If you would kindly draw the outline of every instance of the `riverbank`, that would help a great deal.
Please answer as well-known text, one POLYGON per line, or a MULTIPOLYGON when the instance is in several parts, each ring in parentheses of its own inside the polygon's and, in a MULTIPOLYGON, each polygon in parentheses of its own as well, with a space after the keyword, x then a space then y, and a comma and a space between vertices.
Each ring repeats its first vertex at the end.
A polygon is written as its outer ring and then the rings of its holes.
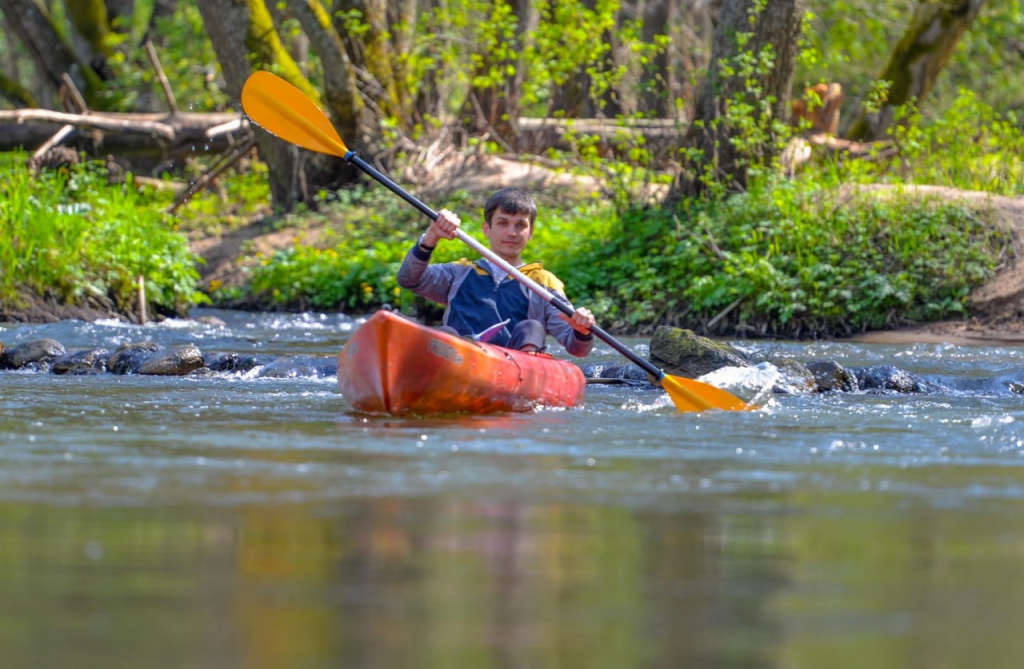
MULTIPOLYGON (((979 345, 1024 343, 1024 269, 1018 259, 1024 246, 1024 197, 1001 197, 982 192, 923 186, 857 186, 858 190, 876 193, 880 199, 894 193, 911 193, 934 201, 965 203, 978 212, 975 220, 1011 232, 1012 244, 1008 244, 996 274, 968 297, 969 319, 936 323, 914 323, 898 330, 865 333, 852 338, 863 341, 920 342, 947 341, 979 345)), ((196 265, 200 290, 212 296, 219 307, 260 310, 276 308, 245 288, 254 268, 281 249, 294 248, 296 244, 315 245, 320 237, 332 235, 332 229, 349 225, 350 209, 318 212, 316 216, 302 216, 286 221, 270 217, 268 209, 243 224, 213 235, 195 230, 190 233, 189 250, 201 261, 196 265)), ((471 218, 474 200, 503 186, 522 186, 548 201, 585 200, 601 187, 592 178, 575 176, 537 164, 493 156, 476 156, 436 170, 416 180, 415 191, 426 200, 441 206, 454 200, 452 206, 471 218)), ((96 320, 104 318, 138 321, 138 311, 103 297, 85 299, 81 304, 69 305, 51 297, 26 294, 23 290, 15 305, 0 306, 0 321, 51 322, 66 319, 96 320)), ((907 323, 907 314, 894 313, 890 322, 907 323)), ((658 198, 659 192, 637 193, 634 198, 658 198)), ((679 323, 681 327, 699 328, 697 324, 679 323)), ((841 193, 841 203, 853 194, 841 193)), ((418 232, 410 225, 410 240, 418 232)), ((290 310, 302 310, 301 305, 290 310)))
POLYGON ((1024 345, 1024 198, 1009 198, 972 191, 960 191, 921 186, 913 188, 921 194, 960 200, 991 209, 993 224, 1002 226, 1013 234, 1013 246, 994 276, 987 282, 973 291, 968 298, 968 306, 971 316, 965 320, 928 323, 906 328, 866 333, 852 339, 867 343, 949 343, 963 345, 1024 345))
MULTIPOLYGON (((1024 197, 1011 198, 980 192, 928 186, 858 186, 860 190, 877 192, 880 198, 897 191, 948 202, 961 202, 985 213, 984 220, 1012 234, 1013 242, 996 274, 987 282, 973 291, 968 298, 969 319, 918 324, 899 329, 868 332, 850 339, 857 341, 884 343, 952 343, 968 345, 1024 345, 1024 224, 1024 197)), ((192 250, 206 261, 199 268, 202 285, 208 289, 212 286, 241 286, 247 278, 246 266, 252 264, 255 253, 267 256, 294 243, 296 231, 270 229, 261 221, 256 222, 221 236, 199 239, 193 243, 192 250)), ((569 188, 584 192, 595 185, 543 167, 492 157, 470 169, 452 171, 423 184, 423 191, 432 194, 455 191, 488 192, 504 186, 521 186, 540 193, 555 192, 569 188)), ((308 243, 319 234, 318 228, 302 230, 302 235, 308 243)))

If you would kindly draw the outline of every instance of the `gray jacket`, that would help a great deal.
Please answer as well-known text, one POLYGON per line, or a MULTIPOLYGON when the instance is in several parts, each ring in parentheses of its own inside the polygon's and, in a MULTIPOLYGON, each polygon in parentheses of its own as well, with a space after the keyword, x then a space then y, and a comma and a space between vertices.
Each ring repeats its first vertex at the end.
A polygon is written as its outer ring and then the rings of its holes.
MULTIPOLYGON (((504 271, 494 267, 485 258, 474 263, 466 259, 447 263, 430 263, 429 256, 414 246, 407 255, 398 273, 397 280, 400 285, 429 300, 445 306, 444 323, 448 324, 451 302, 469 273, 475 271, 495 276, 495 274, 504 275, 504 271)), ((521 285, 521 289, 529 296, 527 318, 539 321, 545 326, 546 331, 562 345, 570 355, 580 357, 586 356, 593 347, 593 335, 584 336, 579 334, 562 317, 560 310, 526 287, 521 285)), ((530 263, 517 268, 524 274, 553 293, 564 298, 563 284, 557 277, 544 269, 540 263, 530 263)), ((516 281, 512 276, 505 276, 501 281, 516 281)))

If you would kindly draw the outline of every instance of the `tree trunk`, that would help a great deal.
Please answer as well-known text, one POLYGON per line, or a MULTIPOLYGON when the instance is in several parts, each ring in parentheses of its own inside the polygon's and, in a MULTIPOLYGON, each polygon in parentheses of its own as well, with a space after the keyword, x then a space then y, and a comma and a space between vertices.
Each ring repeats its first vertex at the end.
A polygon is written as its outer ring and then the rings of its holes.
POLYGON ((319 0, 288 4, 286 11, 297 20, 321 59, 324 79, 324 96, 336 127, 342 138, 362 146, 368 141, 364 103, 357 87, 355 72, 348 57, 344 43, 319 0))
MULTIPOLYGON (((253 70, 253 64, 260 65, 275 63, 275 57, 286 59, 284 70, 293 82, 298 78, 298 68, 284 52, 265 6, 260 0, 252 0, 242 3, 231 0, 203 0, 198 7, 218 58, 229 95, 237 102, 240 98, 242 86, 253 70)), ((261 158, 268 166, 271 195, 274 205, 285 211, 290 211, 298 202, 308 199, 308 190, 305 186, 304 156, 300 156, 296 147, 265 132, 258 132, 258 147, 261 158)))
POLYGON ((684 23, 679 16, 678 0, 647 0, 641 3, 643 15, 643 43, 652 45, 659 36, 668 37, 666 48, 658 50, 650 65, 641 76, 642 83, 641 104, 636 106, 649 117, 668 119, 677 117, 676 100, 681 98, 683 93, 677 71, 679 67, 676 61, 676 52, 672 45, 677 41, 676 27, 684 23))
POLYGON ((714 182, 732 192, 746 189, 748 167, 757 164, 768 165, 779 150, 772 124, 788 119, 787 107, 798 48, 798 41, 805 0, 769 0, 758 10, 759 0, 724 0, 713 40, 711 63, 698 100, 695 118, 684 141, 684 147, 694 156, 682 183, 672 195, 700 195, 714 182), (752 55, 759 64, 750 68, 745 64, 752 55))
POLYGON ((111 51, 108 41, 108 37, 111 32, 106 3, 102 0, 77 0, 66 4, 69 19, 75 32, 80 39, 78 45, 80 53, 86 54, 91 63, 98 59, 104 59, 110 55, 111 51))
POLYGON ((369 107, 378 109, 382 117, 398 124, 398 128, 404 132, 410 132, 411 102, 407 87, 399 75, 404 55, 395 51, 395 45, 391 40, 391 28, 386 0, 335 0, 332 10, 336 32, 342 36, 348 49, 348 55, 355 69, 362 74, 364 95, 369 107), (365 31, 362 35, 354 37, 345 29, 344 16, 353 11, 361 13, 365 31))
POLYGON ((418 0, 394 0, 391 4, 392 15, 391 19, 393 39, 395 46, 395 51, 400 54, 410 54, 413 48, 416 33, 418 0))
POLYGON ((908 29, 894 49, 887 65, 878 79, 890 83, 887 99, 877 112, 862 111, 852 124, 847 134, 848 140, 873 141, 884 138, 893 120, 896 108, 914 100, 918 106, 932 89, 937 78, 953 54, 960 39, 978 16, 985 0, 921 0, 908 29))
POLYGON ((177 10, 177 0, 153 0, 153 8, 148 23, 148 34, 155 44, 163 46, 166 42, 166 38, 158 33, 155 29, 158 21, 172 18, 177 10))
POLYGON ((31 92, 17 81, 0 72, 0 97, 4 98, 17 107, 37 107, 38 105, 33 97, 31 92))
MULTIPOLYGON (((592 76, 584 69, 572 74, 563 82, 555 88, 552 98, 551 110, 558 116, 566 118, 590 118, 604 116, 599 108, 592 92, 592 76)), ((611 65, 611 45, 612 36, 606 33, 592 36, 591 45, 596 55, 600 56, 598 69, 607 70, 611 65)), ((583 13, 581 20, 588 20, 597 9, 597 0, 579 0, 579 11, 583 13)), ((551 20, 553 17, 542 17, 541 20, 551 20)))
POLYGON ((96 158, 101 158, 107 154, 126 155, 131 158, 140 172, 169 159, 193 153, 195 145, 208 145, 213 152, 226 149, 231 133, 241 122, 241 115, 232 112, 216 113, 181 113, 173 115, 162 113, 123 113, 93 112, 86 115, 65 113, 44 109, 22 109, 18 110, 0 110, 0 151, 34 150, 44 144, 64 125, 75 125, 80 131, 99 130, 102 144, 96 146, 89 132, 80 132, 63 143, 96 158), (218 132, 213 134, 209 131, 216 128, 218 132))
POLYGON ((52 16, 41 0, 0 0, 0 10, 4 15, 7 23, 20 38, 41 76, 47 80, 56 92, 62 87, 62 76, 66 73, 71 75, 76 85, 83 94, 90 107, 96 106, 98 92, 102 87, 102 80, 89 64, 84 62, 57 29, 52 16))
POLYGON ((111 27, 119 33, 130 34, 131 30, 131 22, 134 10, 135 0, 105 0, 108 21, 111 27))

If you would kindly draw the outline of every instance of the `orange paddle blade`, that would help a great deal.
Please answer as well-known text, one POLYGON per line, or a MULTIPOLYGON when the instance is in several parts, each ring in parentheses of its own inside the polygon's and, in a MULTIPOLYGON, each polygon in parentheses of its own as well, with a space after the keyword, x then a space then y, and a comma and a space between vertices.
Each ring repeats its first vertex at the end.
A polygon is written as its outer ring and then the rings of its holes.
POLYGON ((684 412, 690 411, 697 412, 709 409, 718 409, 732 411, 746 410, 750 408, 746 403, 728 392, 706 383, 691 379, 676 376, 664 375, 661 380, 661 385, 668 393, 678 410, 684 412))
POLYGON ((344 158, 348 149, 325 114, 310 98, 284 79, 267 71, 258 71, 249 76, 242 89, 241 101, 244 112, 252 121, 277 137, 311 150, 344 158))

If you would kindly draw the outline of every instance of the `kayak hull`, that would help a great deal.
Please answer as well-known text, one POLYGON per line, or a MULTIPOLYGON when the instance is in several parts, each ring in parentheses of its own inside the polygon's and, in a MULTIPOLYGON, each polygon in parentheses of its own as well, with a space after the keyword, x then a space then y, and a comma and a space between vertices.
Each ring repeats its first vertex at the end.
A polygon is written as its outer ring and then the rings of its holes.
POLYGON ((379 311, 354 333, 338 357, 338 383, 340 392, 353 407, 362 412, 398 415, 410 414, 421 415, 452 413, 486 413, 531 410, 539 406, 574 407, 582 402, 586 383, 582 371, 570 362, 542 354, 520 352, 451 335, 422 325, 389 311, 379 311))

